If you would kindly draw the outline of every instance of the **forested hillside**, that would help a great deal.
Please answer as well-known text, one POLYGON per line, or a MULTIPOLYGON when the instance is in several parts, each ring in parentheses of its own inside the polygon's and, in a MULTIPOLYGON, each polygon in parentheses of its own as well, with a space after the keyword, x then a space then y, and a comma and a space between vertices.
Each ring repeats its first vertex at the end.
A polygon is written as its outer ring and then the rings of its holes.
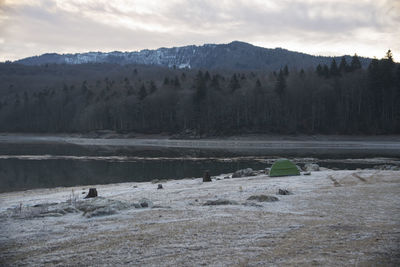
POLYGON ((384 59, 371 61, 367 68, 362 68, 359 58, 355 56, 350 60, 333 61, 329 64, 304 70, 286 66, 277 72, 261 71, 230 71, 199 69, 179 69, 139 65, 100 64, 56 65, 29 66, 12 63, 0 64, 0 132, 27 132, 56 133, 85 132, 108 129, 120 132, 163 133, 173 134, 188 133, 196 135, 224 135, 246 133, 269 133, 292 134, 300 133, 345 134, 400 134, 400 65, 393 62, 390 50, 384 59))

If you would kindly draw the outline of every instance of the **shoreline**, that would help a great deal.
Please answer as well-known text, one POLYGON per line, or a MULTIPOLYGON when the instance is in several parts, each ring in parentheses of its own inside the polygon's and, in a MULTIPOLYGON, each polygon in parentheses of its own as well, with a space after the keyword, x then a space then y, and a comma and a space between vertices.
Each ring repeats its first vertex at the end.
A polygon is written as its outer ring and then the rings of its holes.
MULTIPOLYGON (((0 193, 16 192, 32 190, 77 187, 87 187, 95 185, 111 185, 117 183, 144 182, 183 180, 195 177, 201 177, 206 169, 213 176, 220 177, 222 172, 229 174, 233 172, 251 167, 254 173, 263 173, 265 168, 270 168, 275 161, 281 157, 244 156, 240 157, 194 157, 190 156, 178 157, 149 157, 127 156, 85 156, 21 155, 0 155, 0 161, 4 174, 0 174, 1 186, 0 193), (25 168, 25 177, 36 170, 32 166, 48 170, 41 175, 31 177, 36 183, 28 183, 26 179, 22 180, 20 175, 13 180, 10 171, 7 177, 7 169, 25 168), (85 179, 77 178, 87 173, 78 170, 93 170, 95 166, 101 166, 108 165, 106 173, 93 173, 85 179), (147 168, 156 168, 161 170, 142 173, 137 171, 139 165, 140 169, 147 168), (120 172, 121 168, 129 168, 130 173, 120 172), (53 178, 46 184, 44 177, 53 178), (59 174, 66 172, 70 173, 64 177, 59 174), (170 171, 182 168, 187 171, 170 171), (23 166, 31 166, 30 171, 23 166), (176 167, 165 168, 166 165, 176 167), (13 167, 7 168, 11 163, 13 167), (10 188, 9 184, 14 184, 10 188), (69 168, 60 166, 69 166, 69 168)), ((366 158, 314 158, 292 157, 288 158, 301 169, 307 164, 317 164, 321 170, 363 170, 367 171, 400 170, 400 158, 386 158, 382 157, 366 158)))
POLYGON ((241 141, 250 140, 273 141, 400 141, 400 134, 380 135, 367 135, 363 134, 359 135, 324 134, 295 134, 291 135, 287 134, 241 134, 208 136, 195 138, 183 135, 179 136, 172 134, 147 134, 131 132, 131 133, 123 134, 108 130, 106 131, 102 131, 86 133, 39 133, 9 132, 0 132, 0 137, 14 136, 29 137, 48 137, 71 138, 104 139, 157 139, 198 141, 205 140, 236 140, 241 141))
POLYGON ((317 137, 309 136, 301 136, 295 138, 284 136, 245 136, 215 139, 170 139, 166 137, 145 136, 133 138, 88 138, 59 135, 30 135, 0 134, 0 154, 4 155, 13 154, 27 155, 32 154, 73 155, 134 155, 138 156, 156 154, 166 156, 188 154, 201 154, 223 155, 229 153, 231 157, 236 155, 269 156, 282 156, 327 157, 335 155, 353 157, 400 157, 400 136, 390 136, 380 137, 372 136, 366 137, 332 136, 321 136, 317 137))
POLYGON ((0 248, 3 264, 18 265, 22 264, 39 265, 77 265, 89 262, 93 264, 173 265, 198 264, 227 266, 238 265, 308 265, 315 264, 329 266, 348 264, 380 264, 395 265, 400 262, 398 246, 400 239, 400 171, 367 170, 341 171, 324 170, 312 172, 310 176, 292 176, 272 178, 264 175, 239 178, 224 179, 225 174, 214 177, 212 183, 203 183, 200 178, 173 180, 162 182, 164 189, 158 190, 157 185, 150 182, 96 185, 99 195, 97 200, 83 198, 89 186, 64 188, 42 189, 0 194, 1 209, 0 214, 0 248), (100 212, 95 214, 78 211, 70 213, 61 212, 69 206, 68 202, 75 193, 77 203, 100 203, 100 212), (277 202, 260 202, 248 200, 253 195, 267 195, 279 198, 277 202), (219 199, 224 200, 221 205, 207 206, 208 201, 215 201, 219 199), (288 189, 292 195, 277 195, 278 189, 288 189), (135 203, 140 203, 145 198, 149 206, 137 208, 135 203), (51 213, 42 213, 47 204, 51 213), (21 213, 17 213, 22 202, 21 213))

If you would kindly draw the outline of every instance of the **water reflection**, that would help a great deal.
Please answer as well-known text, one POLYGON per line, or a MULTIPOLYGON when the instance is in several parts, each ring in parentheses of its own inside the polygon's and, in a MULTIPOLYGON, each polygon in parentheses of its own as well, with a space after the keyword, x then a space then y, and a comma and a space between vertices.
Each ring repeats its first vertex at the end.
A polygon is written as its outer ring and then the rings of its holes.
POLYGON ((223 173, 228 173, 243 168, 264 169, 267 164, 256 161, 243 161, 187 160, 157 160, 125 161, 91 160, 53 159, 40 160, 22 159, 9 158, 11 159, 0 159, 0 183, 2 192, 26 189, 65 186, 115 183, 122 182, 138 182, 149 181, 155 179, 181 179, 187 177, 202 177, 204 170, 210 170, 210 175, 215 175, 223 173))
MULTIPOLYGON (((46 155, 0 155, 0 192, 39 188, 46 188, 62 186, 68 186, 130 182, 143 182, 155 179, 179 179, 191 177, 202 177, 205 170, 209 170, 211 175, 216 175, 233 172, 240 169, 249 168, 256 170, 261 170, 271 166, 275 159, 271 158, 255 157, 224 157, 220 158, 212 157, 207 158, 185 157, 178 158, 158 157, 106 156, 70 156, 60 155, 56 156, 46 155)), ((296 158, 292 160, 301 167, 307 162, 316 162, 322 167, 345 169, 370 168, 377 164, 387 163, 389 159, 377 159, 367 162, 363 159, 344 160, 330 159, 296 158)), ((399 160, 394 160, 395 165, 399 160)))

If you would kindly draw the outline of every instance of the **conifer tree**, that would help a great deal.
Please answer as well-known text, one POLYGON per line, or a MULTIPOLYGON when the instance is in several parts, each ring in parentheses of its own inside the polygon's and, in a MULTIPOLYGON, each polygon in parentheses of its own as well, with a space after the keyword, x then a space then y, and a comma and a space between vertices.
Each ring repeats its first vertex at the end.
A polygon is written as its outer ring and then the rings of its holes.
POLYGON ((283 71, 284 75, 287 76, 289 75, 289 72, 288 67, 289 66, 285 65, 283 71))
POLYGON ((149 93, 152 94, 156 91, 157 91, 157 87, 154 82, 155 81, 150 81, 150 84, 149 93))
POLYGON ((347 63, 346 58, 343 56, 341 59, 339 66, 339 69, 340 73, 344 73, 348 71, 349 67, 347 63))
POLYGON ((138 96, 139 100, 142 100, 146 98, 147 96, 147 92, 146 88, 144 84, 142 84, 138 93, 138 96))
POLYGON ((284 73, 281 69, 278 75, 278 76, 275 87, 275 91, 279 97, 282 97, 284 95, 286 86, 286 82, 285 78, 284 73))
POLYGON ((360 69, 361 69, 361 64, 357 55, 356 53, 352 58, 350 65, 350 70, 353 71, 360 69))
POLYGON ((330 76, 330 74, 328 66, 324 64, 322 72, 322 76, 326 78, 329 78, 330 76))
POLYGON ((318 64, 316 68, 316 74, 319 76, 323 76, 323 69, 321 65, 322 64, 318 64))
POLYGON ((330 70, 329 71, 331 76, 338 76, 340 73, 336 63, 335 59, 333 59, 330 66, 330 70))
POLYGON ((240 84, 237 78, 237 77, 236 73, 234 73, 231 78, 230 82, 230 86, 229 84, 231 91, 232 92, 233 92, 240 88, 240 84))

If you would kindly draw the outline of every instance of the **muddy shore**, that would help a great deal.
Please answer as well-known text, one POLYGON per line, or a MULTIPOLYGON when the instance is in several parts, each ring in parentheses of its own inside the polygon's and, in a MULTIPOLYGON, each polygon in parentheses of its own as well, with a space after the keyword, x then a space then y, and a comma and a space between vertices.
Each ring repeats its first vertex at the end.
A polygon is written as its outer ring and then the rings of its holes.
POLYGON ((339 157, 400 157, 400 136, 283 136, 255 135, 218 138, 197 139, 193 140, 187 139, 172 139, 168 136, 141 135, 128 138, 123 138, 119 135, 108 138, 104 135, 99 138, 90 138, 86 136, 72 135, 55 135, 1 134, 0 139, 0 154, 4 155, 13 154, 39 154, 68 155, 137 155, 144 156, 154 154, 159 156, 188 155, 202 156, 203 154, 219 156, 224 155, 234 156, 239 155, 277 156, 282 155, 288 156, 339 157))

